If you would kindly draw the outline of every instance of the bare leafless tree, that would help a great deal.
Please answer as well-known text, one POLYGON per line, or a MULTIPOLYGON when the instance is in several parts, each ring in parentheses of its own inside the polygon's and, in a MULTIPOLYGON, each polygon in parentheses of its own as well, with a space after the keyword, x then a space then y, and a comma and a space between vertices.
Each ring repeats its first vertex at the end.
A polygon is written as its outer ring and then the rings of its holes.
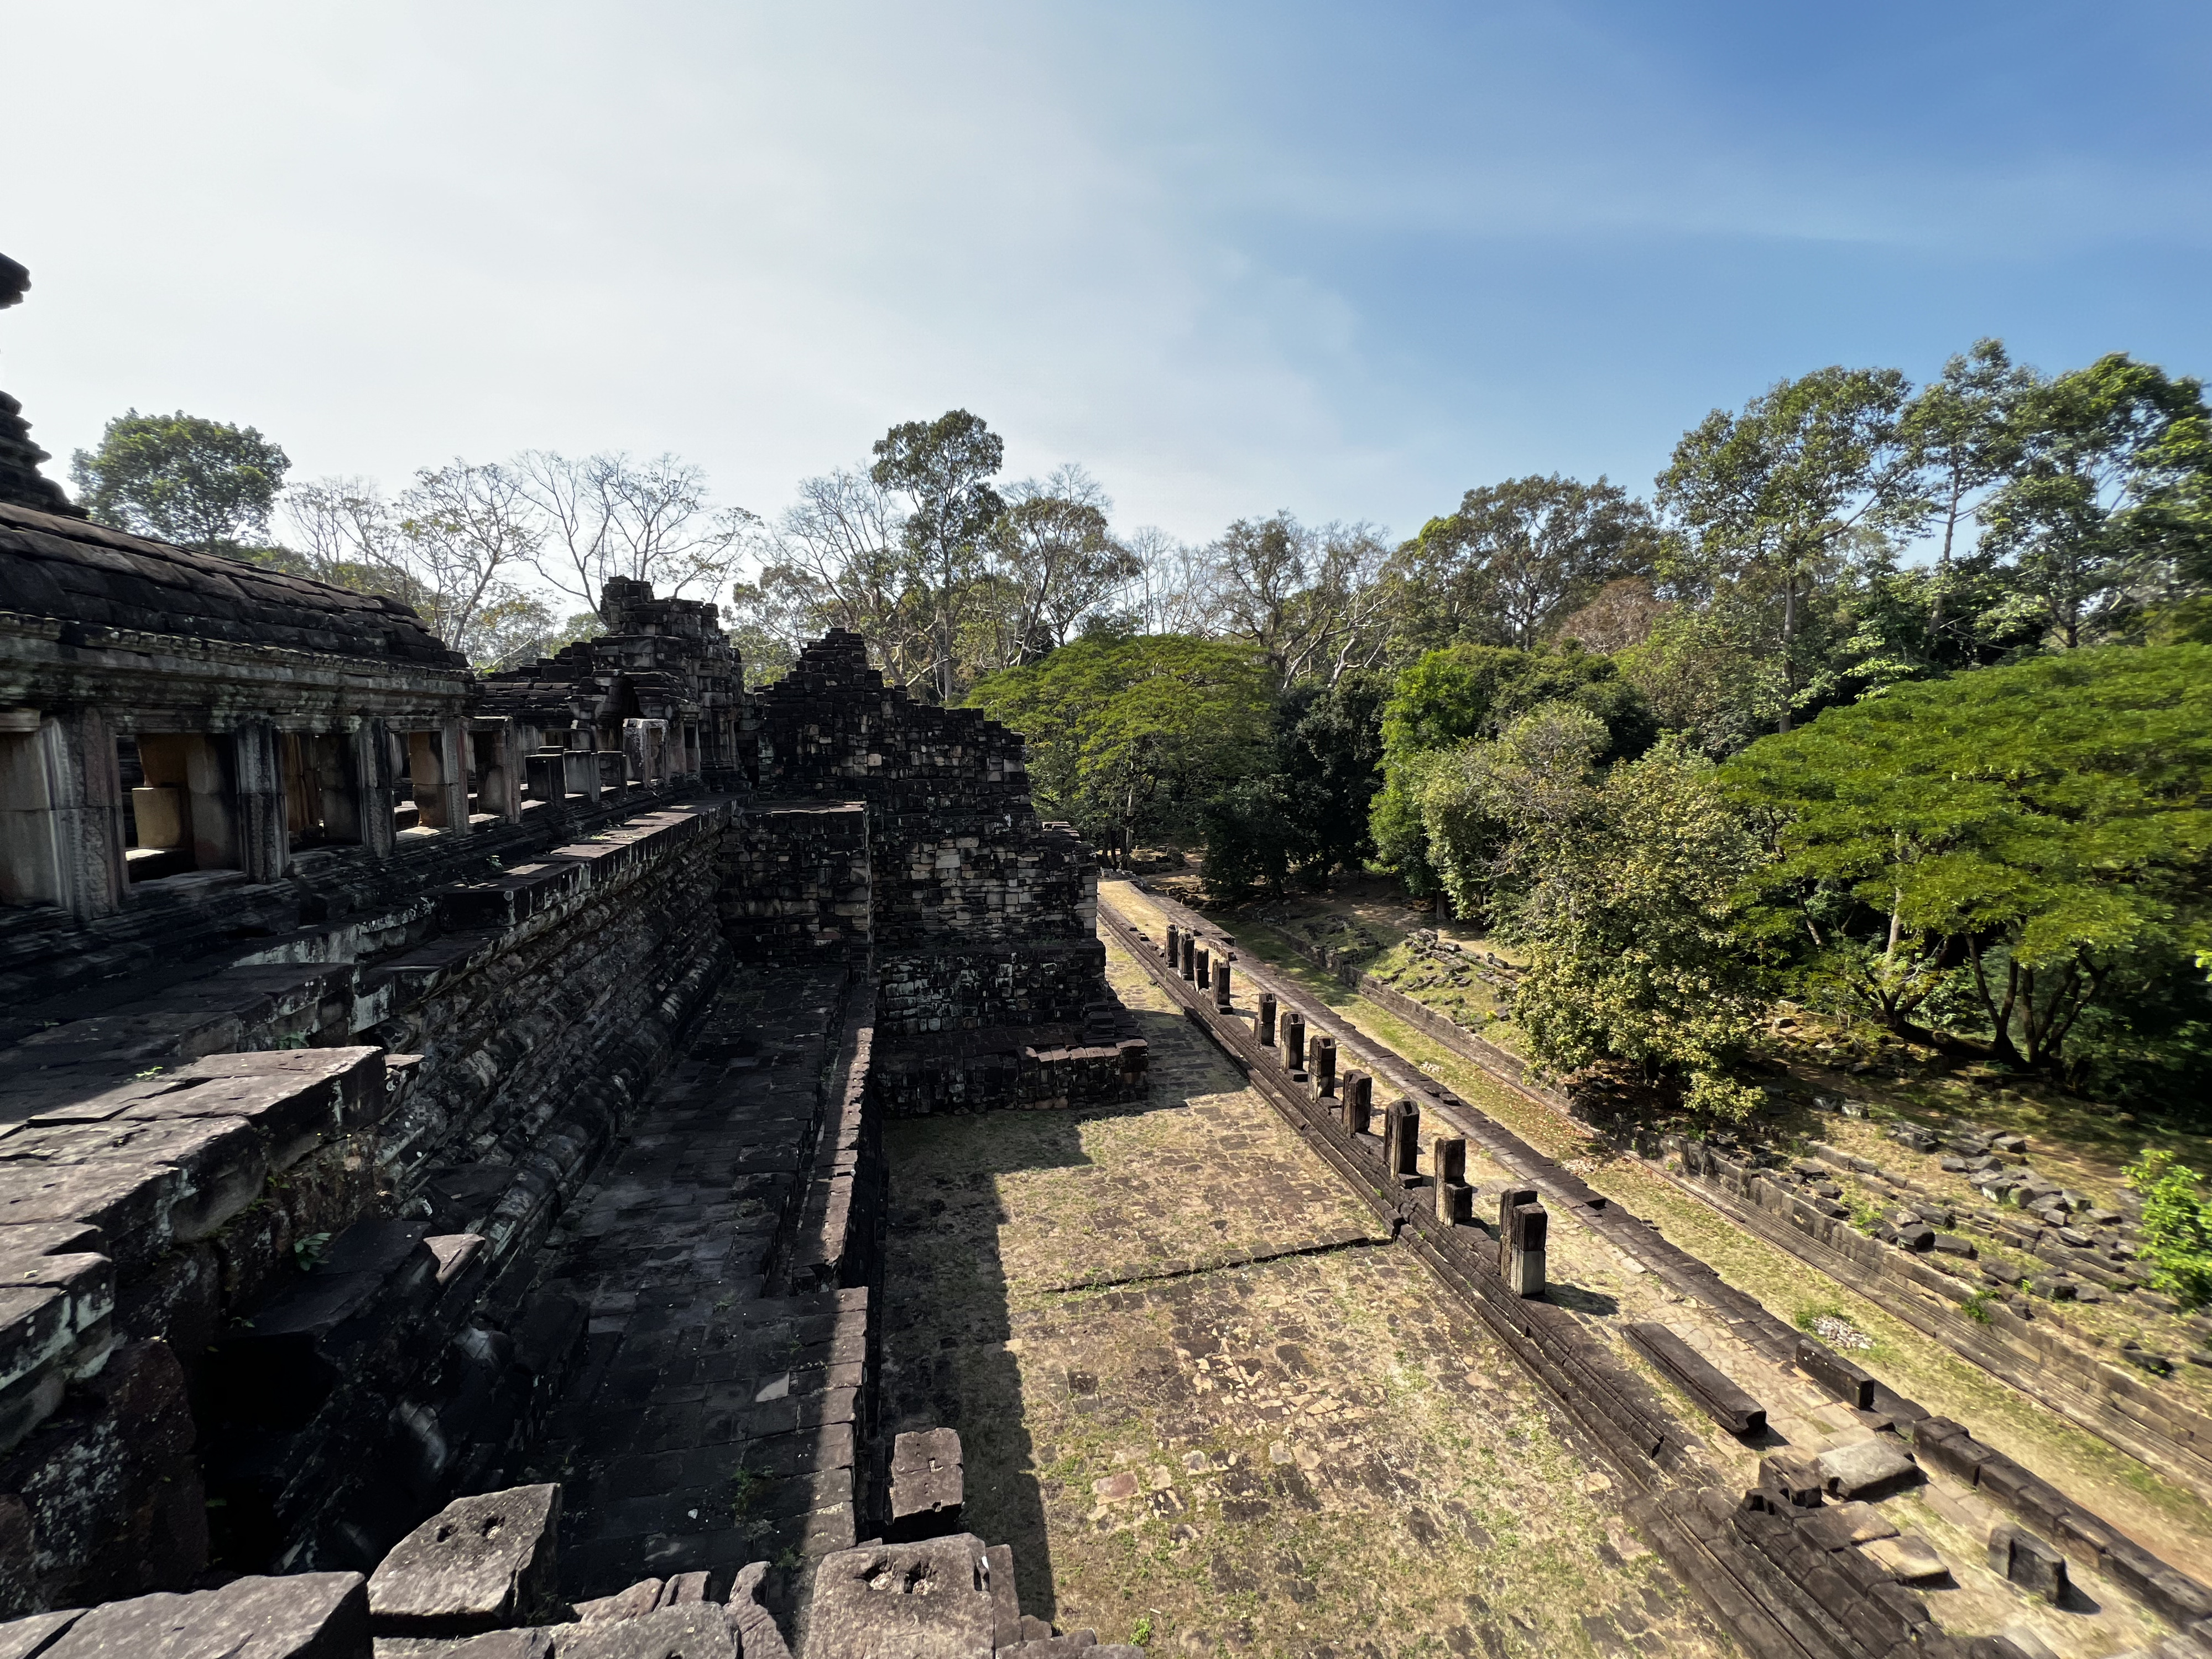
POLYGON ((757 520, 743 508, 711 507, 703 470, 670 453, 641 463, 620 452, 574 459, 550 451, 529 451, 517 457, 512 466, 522 495, 538 518, 541 544, 536 567, 547 582, 597 610, 605 581, 616 576, 649 582, 660 595, 679 594, 694 586, 716 590, 731 579, 757 520))

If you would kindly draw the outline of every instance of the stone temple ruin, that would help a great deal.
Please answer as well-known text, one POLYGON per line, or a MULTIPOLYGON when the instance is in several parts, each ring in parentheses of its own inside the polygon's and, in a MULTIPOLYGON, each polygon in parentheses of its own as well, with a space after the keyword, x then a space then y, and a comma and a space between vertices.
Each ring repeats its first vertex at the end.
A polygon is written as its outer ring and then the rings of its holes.
MULTIPOLYGON (((1749 1652, 1767 1659, 2038 1658, 2022 1610, 2074 1604, 2101 1646, 2211 1652, 2212 1592, 2008 1455, 1801 1333, 1179 906, 1100 894, 1091 851, 1031 805, 1019 736, 884 684, 856 635, 831 633, 772 687, 750 692, 712 605, 610 580, 599 636, 516 672, 476 677, 401 605, 96 526, 46 481, 16 404, 0 399, 0 1659, 158 1651, 176 1659, 716 1659, 1076 1653, 1095 1643, 1048 1615, 1101 1609, 1186 1653, 1749 1652), (1913 1587, 1949 1581, 1966 1610, 1954 1634, 1913 1587)), ((22 270, 0 263, 0 304, 21 297, 22 270)))

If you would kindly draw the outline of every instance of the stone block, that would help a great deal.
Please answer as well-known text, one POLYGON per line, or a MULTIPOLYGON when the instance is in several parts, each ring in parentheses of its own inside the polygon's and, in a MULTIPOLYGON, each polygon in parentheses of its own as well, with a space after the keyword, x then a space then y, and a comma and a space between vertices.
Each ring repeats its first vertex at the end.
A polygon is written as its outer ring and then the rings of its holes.
POLYGON ((963 1462, 959 1435, 951 1428, 941 1427, 924 1431, 901 1433, 895 1437, 890 1469, 890 1516, 884 1535, 890 1542, 908 1542, 960 1532, 963 1492, 963 1462))
POLYGON ((1341 1122, 1346 1133, 1355 1135, 1369 1133, 1371 1126, 1372 1102, 1372 1078, 1364 1072, 1354 1070, 1346 1073, 1343 1079, 1341 1095, 1341 1122))
POLYGON ((1925 1476, 1899 1442, 1880 1435, 1825 1450, 1814 1461, 1821 1474, 1824 1488, 1830 1495, 1849 1499, 1879 1498, 1922 1482, 1925 1476))
POLYGON ((1918 1583, 1946 1577, 1949 1570, 1940 1554, 1923 1540, 1911 1534, 1874 1540, 1863 1547, 1864 1553, 1898 1583, 1918 1583))
POLYGON ((1516 1206, 1510 1213, 1505 1237, 1506 1254, 1505 1277, 1510 1290, 1523 1298, 1540 1296, 1546 1288, 1548 1212, 1540 1203, 1516 1206))
POLYGON ((726 1609, 710 1602, 660 1608, 629 1619, 552 1626, 553 1659, 737 1659, 737 1644, 726 1609))
POLYGON ((742 1659, 791 1659, 789 1650, 774 1619, 758 1600, 761 1589, 772 1569, 769 1563, 758 1560, 739 1570, 730 1589, 726 1609, 729 1626, 737 1635, 742 1659))
POLYGON ((1808 1507, 1820 1504, 1826 1488, 1825 1478, 1813 1458, 1796 1450, 1784 1449, 1765 1455, 1759 1462, 1759 1481, 1760 1487, 1777 1493, 1793 1504, 1808 1507))
POLYGON ((1822 1343, 1808 1337, 1799 1339, 1795 1362, 1798 1369, 1832 1395, 1859 1410, 1871 1410, 1874 1405, 1875 1378, 1822 1343))
POLYGON ((2068 1566, 2062 1553, 2015 1526, 2002 1523, 1991 1530, 1987 1548, 1990 1569, 2033 1595, 2055 1604, 2063 1600, 2069 1585, 2068 1566))
POLYGON ((1681 1389, 1706 1413, 1732 1433, 1741 1435, 1761 1433, 1767 1421, 1765 1407, 1665 1325, 1647 1322, 1629 1323, 1623 1328, 1626 1340, 1681 1389))
POLYGON ((0 1659, 35 1659, 64 1633, 83 1614, 84 1609, 76 1608, 44 1613, 0 1623, 0 1659))
POLYGON ((1410 1182, 1417 1176, 1420 1114, 1418 1107, 1409 1097, 1393 1102, 1386 1111, 1384 1130, 1384 1158, 1386 1176, 1395 1182, 1410 1182))
POLYGON ((574 1603, 574 1610, 580 1621, 592 1623, 635 1618, 659 1607, 665 1582, 659 1578, 645 1578, 611 1595, 574 1603))
POLYGON ((276 1577, 242 1577, 215 1590, 183 1595, 158 1594, 104 1604, 88 1610, 43 1652, 42 1659, 371 1659, 372 1648, 365 1582, 356 1573, 313 1573, 276 1577))
POLYGON ((1273 1048, 1277 1041, 1278 1000, 1273 993, 1262 992, 1259 996, 1257 1011, 1255 1017, 1255 1034, 1256 1041, 1262 1048, 1273 1048))
POLYGON ((383 1560, 368 1583, 369 1606, 377 1632, 393 1635, 453 1635, 509 1625, 545 1622, 559 1615, 557 1547, 561 1488, 551 1484, 516 1488, 458 1499, 406 1536, 383 1560))
POLYGON ((839 1659, 988 1659, 995 1644, 996 1612, 981 1540, 964 1534, 910 1544, 878 1546, 832 1553, 818 1564, 809 1620, 809 1650, 839 1656, 839 1659))

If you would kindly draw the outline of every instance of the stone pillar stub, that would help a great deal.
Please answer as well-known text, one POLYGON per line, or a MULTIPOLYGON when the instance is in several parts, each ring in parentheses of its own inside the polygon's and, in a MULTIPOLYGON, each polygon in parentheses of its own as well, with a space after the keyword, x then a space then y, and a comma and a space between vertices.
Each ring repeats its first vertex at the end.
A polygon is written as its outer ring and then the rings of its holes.
POLYGON ((1272 1048, 1277 1044, 1278 1000, 1273 993, 1261 992, 1258 1000, 1258 1008, 1255 1017, 1255 1036, 1263 1048, 1272 1048))
POLYGON ((1194 981, 1200 989, 1210 989, 1212 983, 1212 967, 1210 951, 1201 947, 1196 952, 1194 981))
POLYGON ((1525 1203, 1515 1206, 1510 1214, 1505 1242, 1506 1254, 1505 1278, 1510 1287, 1518 1297, 1531 1297, 1542 1295, 1546 1285, 1546 1253, 1549 1214, 1540 1203, 1525 1203))
POLYGON ((1182 940, 1180 969, 1181 975, 1188 981, 1195 981, 1196 947, 1194 935, 1187 932, 1183 935, 1182 940))
POLYGON ((1226 1013, 1231 1010, 1231 973, 1230 961, 1224 957, 1214 963, 1214 981, 1215 1006, 1218 1012, 1226 1013))
POLYGON ((1346 1073, 1342 1085, 1341 1105, 1343 1127, 1347 1133, 1356 1135, 1370 1132, 1372 1077, 1364 1072, 1354 1070, 1346 1073))
POLYGON ((1393 1179, 1407 1182, 1418 1177, 1419 1130, 1420 1119, 1419 1108, 1409 1098, 1403 1097, 1392 1103, 1385 1115, 1384 1146, 1386 1170, 1393 1179))
POLYGON ((1309 1068, 1316 1096, 1322 1097, 1333 1097, 1336 1089, 1336 1043, 1334 1038, 1326 1035, 1316 1035, 1310 1044, 1309 1068))
POLYGON ((1293 1010, 1283 1012, 1280 1018, 1282 1062, 1285 1070, 1295 1073, 1305 1070, 1305 1022, 1303 1014, 1293 1010))

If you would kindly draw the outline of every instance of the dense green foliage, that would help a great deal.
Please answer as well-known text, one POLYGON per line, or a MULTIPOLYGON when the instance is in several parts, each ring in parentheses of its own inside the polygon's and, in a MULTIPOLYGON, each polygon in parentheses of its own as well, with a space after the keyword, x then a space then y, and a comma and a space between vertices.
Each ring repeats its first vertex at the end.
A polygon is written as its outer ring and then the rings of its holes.
POLYGON ((2179 1162, 2172 1152, 2148 1148, 2127 1172, 2128 1181, 2144 1201, 2141 1224, 2143 1255, 2154 1271, 2152 1285, 2172 1294, 2187 1307, 2199 1307, 2212 1300, 2212 1201, 2204 1194, 2202 1176, 2179 1162))
POLYGON ((270 514, 290 462, 283 451, 258 431, 185 414, 143 415, 134 410, 107 421, 98 450, 75 452, 72 471, 82 505, 95 520, 125 531, 211 552, 232 553, 265 538, 270 514))
POLYGON ((1081 639, 1032 664, 989 676, 975 688, 967 701, 1030 740, 1031 781, 1042 811, 1068 818, 1085 835, 1109 847, 1127 846, 1134 837, 1194 837, 1202 809, 1226 781, 1254 776, 1267 751, 1271 677, 1258 653, 1246 646, 1177 635, 1081 639))
POLYGON ((1716 782, 1712 763, 1670 738, 1596 776, 1573 776, 1577 763, 1586 767, 1599 732, 1577 710, 1560 728, 1583 721, 1582 737, 1542 744, 1530 720, 1507 738, 1520 756, 1492 786, 1492 802, 1512 836, 1507 859, 1516 884, 1506 925, 1528 951, 1528 965, 1515 999, 1513 1016, 1541 1059, 1565 1069, 1611 1059, 1635 1065, 1648 1077, 1682 1077, 1691 1109, 1712 1115, 1742 1116, 1754 1097, 1728 1077, 1762 1005, 1755 965, 1735 929, 1735 892, 1762 858, 1756 838, 1716 782))
POLYGON ((1819 367, 1701 419, 1676 443, 1650 498, 1553 474, 1480 483, 1396 545, 1376 526, 1244 515, 1201 546, 1116 525, 1106 495, 1079 465, 1002 483, 1003 441, 968 410, 893 426, 862 465, 808 479, 774 525, 707 505, 701 474, 679 460, 523 454, 508 465, 427 469, 389 502, 357 480, 323 480, 283 497, 304 546, 254 550, 284 459, 259 434, 184 417, 123 416, 78 477, 109 520, 399 593, 485 667, 538 650, 563 632, 547 597, 513 580, 526 568, 589 606, 611 574, 717 590, 757 684, 829 626, 859 630, 890 678, 928 700, 975 702, 1028 736, 1039 801, 1109 849, 1202 840, 1216 893, 1276 892, 1365 866, 1523 944, 1537 965, 1519 1014, 1540 1060, 1634 1067, 1720 1112, 1747 1099, 1729 1076, 1761 996, 1774 992, 2125 1103, 2203 1111, 2202 1077, 2212 1072, 2207 746, 2212 737, 2212 416, 2199 383, 2120 354, 2047 375, 1983 339, 1918 387, 1889 368, 1819 367))
POLYGON ((1832 988, 1900 1031, 1945 988, 1972 995, 2001 1062, 2057 1069, 2084 1013, 2171 971, 2211 943, 2207 855, 2212 845, 2212 647, 2179 646, 2073 653, 1899 689, 1752 745, 1728 766, 1729 781, 1754 817, 1771 824, 1777 858, 1760 875, 1767 936, 1797 942, 1808 979, 1832 988))
POLYGON ((1648 704, 1612 659, 1576 649, 1534 651, 1463 643, 1425 653, 1399 674, 1380 717, 1383 782, 1371 808, 1370 831, 1376 858, 1418 896, 1434 894, 1445 885, 1431 854, 1421 801, 1439 758, 1468 742, 1493 740, 1516 718, 1547 703, 1566 702, 1584 709, 1604 727, 1607 736, 1601 757, 1607 761, 1642 752, 1657 733, 1648 704))

